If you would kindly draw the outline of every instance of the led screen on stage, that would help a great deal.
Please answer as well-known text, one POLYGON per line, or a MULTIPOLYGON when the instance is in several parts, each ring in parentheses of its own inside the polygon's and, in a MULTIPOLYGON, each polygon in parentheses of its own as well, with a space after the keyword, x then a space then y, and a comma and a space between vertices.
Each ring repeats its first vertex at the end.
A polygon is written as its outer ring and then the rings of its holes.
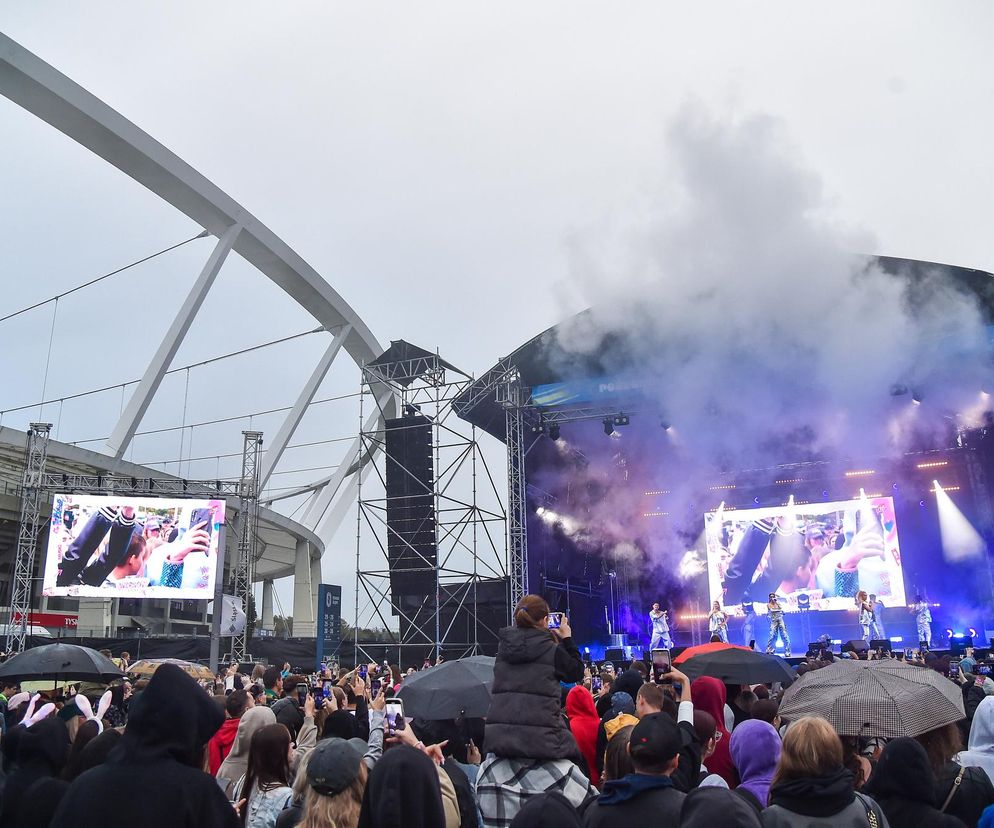
POLYGON ((220 528, 225 523, 225 501, 218 500, 137 498, 57 494, 54 498, 43 580, 43 594, 47 596, 213 599, 217 556, 223 554, 220 528))
POLYGON ((796 505, 716 512, 705 514, 705 532, 710 601, 720 600, 730 614, 740 614, 743 602, 751 599, 758 613, 765 613, 769 593, 776 592, 787 611, 799 610, 807 599, 810 610, 846 610, 855 608, 855 595, 861 590, 874 594, 886 606, 905 606, 906 600, 893 499, 886 496, 839 502, 796 505))

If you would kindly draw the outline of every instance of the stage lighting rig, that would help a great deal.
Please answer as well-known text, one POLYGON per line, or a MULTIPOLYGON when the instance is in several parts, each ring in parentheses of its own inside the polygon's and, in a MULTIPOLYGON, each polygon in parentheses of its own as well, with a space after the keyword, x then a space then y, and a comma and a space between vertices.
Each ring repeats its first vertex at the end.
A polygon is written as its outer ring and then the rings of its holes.
POLYGON ((550 425, 548 435, 554 442, 560 440, 561 435, 560 428, 559 424, 555 423, 550 425))

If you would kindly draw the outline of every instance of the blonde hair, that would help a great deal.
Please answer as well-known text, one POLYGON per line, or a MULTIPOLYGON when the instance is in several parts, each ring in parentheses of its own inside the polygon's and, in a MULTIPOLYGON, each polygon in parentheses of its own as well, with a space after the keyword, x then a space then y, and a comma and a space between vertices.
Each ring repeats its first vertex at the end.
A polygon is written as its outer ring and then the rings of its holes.
POLYGON ((782 753, 773 778, 772 786, 793 779, 825 776, 838 770, 843 766, 843 749, 841 740, 827 720, 818 717, 810 716, 799 719, 789 726, 783 740, 782 753))
POLYGON ((365 762, 361 760, 358 774, 350 785, 336 795, 328 796, 319 793, 308 785, 304 798, 303 816, 297 828, 356 828, 358 824, 362 800, 368 777, 368 772, 365 762))

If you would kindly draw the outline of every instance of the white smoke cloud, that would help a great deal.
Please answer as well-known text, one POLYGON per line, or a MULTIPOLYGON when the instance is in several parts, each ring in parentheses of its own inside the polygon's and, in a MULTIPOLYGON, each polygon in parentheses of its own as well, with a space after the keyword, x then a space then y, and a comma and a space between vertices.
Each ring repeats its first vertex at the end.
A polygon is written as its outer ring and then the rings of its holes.
POLYGON ((877 247, 871 234, 835 221, 818 177, 801 164, 777 121, 761 116, 725 120, 688 105, 668 131, 666 144, 673 168, 642 218, 613 234, 591 234, 575 247, 574 287, 591 312, 559 327, 558 339, 566 360, 605 350, 606 372, 647 377, 647 389, 668 422, 679 432, 685 459, 705 467, 740 468, 777 460, 785 441, 834 456, 877 456, 901 449, 912 431, 946 431, 950 414, 973 406, 981 389, 990 386, 991 366, 983 322, 974 299, 938 275, 915 285, 885 272, 864 255, 877 247), (895 383, 919 393, 924 404, 912 407, 911 394, 892 396, 895 383))

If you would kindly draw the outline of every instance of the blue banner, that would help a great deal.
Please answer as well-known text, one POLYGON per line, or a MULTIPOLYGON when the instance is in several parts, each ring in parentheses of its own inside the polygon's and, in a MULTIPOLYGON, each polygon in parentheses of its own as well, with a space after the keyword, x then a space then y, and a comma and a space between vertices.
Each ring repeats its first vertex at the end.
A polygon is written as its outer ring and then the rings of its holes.
POLYGON ((340 585, 320 584, 318 590, 318 605, 316 647, 316 670, 320 670, 320 665, 324 660, 326 652, 329 657, 337 658, 341 642, 341 609, 342 589, 340 585))

